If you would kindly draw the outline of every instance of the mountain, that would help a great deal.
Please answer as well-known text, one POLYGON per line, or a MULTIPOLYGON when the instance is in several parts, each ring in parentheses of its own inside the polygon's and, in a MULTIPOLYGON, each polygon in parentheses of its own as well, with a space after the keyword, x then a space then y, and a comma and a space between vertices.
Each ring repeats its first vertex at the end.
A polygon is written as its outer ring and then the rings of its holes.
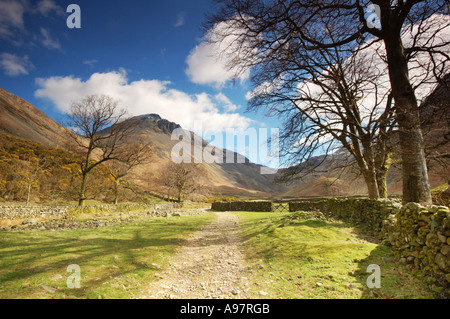
MULTIPOLYGON (((238 153, 222 150, 224 157, 224 163, 207 163, 203 160, 201 164, 207 173, 207 179, 205 182, 205 187, 210 193, 218 195, 226 195, 258 197, 268 197, 286 188, 272 183, 273 177, 269 175, 260 174, 261 165, 253 163, 238 153), (226 154, 234 159, 233 163, 225 163, 226 154)), ((181 126, 173 122, 163 119, 158 114, 147 114, 134 117, 124 121, 119 125, 132 125, 134 129, 135 139, 139 139, 143 142, 152 144, 154 148, 156 156, 152 158, 150 163, 136 168, 133 179, 140 182, 141 186, 146 186, 157 190, 161 187, 158 182, 159 173, 162 167, 171 161, 171 153, 172 149, 180 140, 172 140, 171 136, 174 129, 181 128, 181 126)), ((200 137, 196 135, 203 147, 208 144, 200 137)), ((194 133, 185 130, 186 134, 191 134, 191 141, 194 142, 194 133)), ((195 155, 193 151, 190 152, 195 155)))
POLYGON ((0 132, 9 135, 36 142, 48 147, 63 147, 68 137, 68 130, 53 120, 44 113, 28 102, 1 88, 0 89, 0 132))
MULTIPOLYGON (((5 90, 0 88, 0 133, 36 142, 47 147, 65 148, 69 139, 69 131, 48 116, 33 105, 17 96, 5 90)), ((207 172, 208 180, 205 187, 213 194, 254 196, 267 197, 281 187, 277 185, 272 185, 270 176, 260 174, 260 165, 255 164, 244 158, 244 163, 222 163, 202 164, 207 172)), ((136 137, 154 146, 155 153, 150 164, 137 168, 133 177, 141 185, 157 191, 161 188, 157 181, 158 173, 165 164, 171 161, 171 150, 178 140, 171 140, 171 132, 177 128, 181 128, 180 125, 162 118, 156 114, 145 114, 125 120, 122 124, 132 123, 136 137)), ((243 157, 235 152, 233 155, 235 159, 243 157)), ((201 140, 202 145, 207 145, 205 141, 201 140)))
MULTIPOLYGON (((332 159, 327 159, 311 174, 288 184, 278 184, 273 182, 284 171, 291 168, 282 169, 276 174, 269 175, 261 174, 262 166, 251 162, 242 155, 223 149, 224 158, 231 152, 234 163, 201 163, 207 174, 204 188, 214 195, 241 196, 248 198, 290 198, 314 196, 332 196, 363 195, 367 194, 367 189, 355 166, 350 166, 342 170, 332 169, 337 165, 341 165, 347 156, 336 153, 332 159), (239 158, 244 163, 237 163, 239 158)), ((53 120, 30 103, 0 88, 0 133, 33 141, 48 147, 64 148, 68 139, 68 130, 53 120)), ((171 134, 174 129, 181 128, 178 124, 162 118, 157 114, 145 114, 125 120, 121 125, 133 125, 136 140, 141 140, 154 146, 154 155, 149 163, 136 168, 129 178, 137 184, 148 189, 161 193, 163 189, 158 180, 162 168, 171 161, 171 150, 180 141, 171 139, 171 134)), ((422 116, 428 120, 423 123, 426 149, 436 149, 432 155, 434 159, 438 153, 440 166, 436 164, 430 165, 429 175, 432 188, 445 183, 448 178, 448 168, 449 110, 449 87, 441 85, 430 96, 421 107, 422 116)), ((387 178, 389 193, 401 193, 401 169, 392 165, 387 178)), ((324 159, 319 156, 310 160, 314 165, 324 159)), ((198 137, 204 147, 207 142, 198 137)), ((450 82, 448 76, 445 83, 450 82)))

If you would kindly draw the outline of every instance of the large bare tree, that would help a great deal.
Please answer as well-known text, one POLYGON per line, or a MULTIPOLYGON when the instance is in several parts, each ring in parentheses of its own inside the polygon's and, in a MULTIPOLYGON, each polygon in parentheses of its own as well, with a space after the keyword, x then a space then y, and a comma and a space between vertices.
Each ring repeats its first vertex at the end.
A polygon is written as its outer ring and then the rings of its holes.
MULTIPOLYGON (((316 130, 314 145, 323 139, 320 123, 312 121, 312 117, 324 119, 324 114, 314 106, 324 106, 323 99, 309 99, 310 112, 306 112, 299 105, 298 96, 302 97, 299 87, 302 83, 319 79, 330 72, 330 66, 337 64, 343 65, 346 59, 372 51, 385 66, 389 88, 384 94, 383 106, 395 112, 395 125, 398 130, 401 153, 404 202, 414 202, 431 203, 431 198, 420 123, 417 93, 419 86, 435 84, 440 80, 448 69, 449 47, 448 29, 450 24, 448 2, 444 0, 408 0, 400 1, 378 0, 280 0, 264 1, 242 0, 224 0, 218 13, 210 17, 206 27, 211 33, 207 35, 209 42, 226 44, 227 48, 221 52, 228 58, 230 69, 238 74, 251 70, 254 93, 249 108, 257 108, 269 106, 269 110, 288 114, 283 108, 298 110, 297 120, 288 121, 291 130, 305 129, 316 130)), ((359 111, 349 111, 340 107, 331 112, 337 113, 341 109, 344 116, 355 128, 348 127, 349 135, 344 139, 333 137, 344 145, 350 141, 353 149, 365 141, 364 152, 360 152, 363 158, 378 147, 385 147, 385 141, 374 143, 370 131, 381 135, 385 133, 381 127, 376 131, 372 131, 373 122, 364 128, 362 118, 355 117, 359 111), (362 130, 357 143, 351 141, 355 136, 354 128, 362 130)), ((353 94, 347 103, 351 110, 361 96, 337 81, 331 81, 344 97, 353 94)), ((384 116, 377 112, 380 119, 387 120, 388 112, 384 116)))
POLYGON ((69 111, 66 115, 68 119, 66 125, 73 129, 72 140, 71 146, 74 151, 83 155, 78 163, 80 168, 82 181, 79 196, 79 206, 84 206, 87 198, 86 192, 89 173, 95 168, 108 161, 114 160, 118 160, 120 155, 127 146, 124 142, 130 135, 133 128, 129 125, 120 125, 120 122, 125 118, 126 112, 124 109, 120 109, 118 102, 109 96, 105 95, 89 95, 80 101, 72 103, 69 111))

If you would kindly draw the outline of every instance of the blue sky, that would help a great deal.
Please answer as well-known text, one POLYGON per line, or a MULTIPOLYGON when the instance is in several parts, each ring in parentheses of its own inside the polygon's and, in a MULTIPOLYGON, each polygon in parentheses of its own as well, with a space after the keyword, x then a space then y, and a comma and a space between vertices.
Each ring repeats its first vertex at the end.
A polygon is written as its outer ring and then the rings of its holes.
POLYGON ((137 0, 124 1, 76 0, 65 1, 47 0, 0 0, 0 86, 28 101, 56 120, 60 120, 72 102, 94 93, 108 94, 119 100, 127 108, 130 115, 156 113, 189 129, 193 129, 195 121, 201 121, 204 130, 213 128, 223 132, 227 128, 241 129, 278 126, 276 121, 254 113, 246 113, 246 94, 250 89, 248 74, 244 74, 233 86, 229 80, 230 76, 219 60, 214 60, 214 50, 202 41, 204 35, 201 27, 207 13, 214 12, 215 3, 211 0, 177 0, 159 1, 137 0), (66 12, 68 5, 73 3, 79 5, 81 12, 81 28, 68 28, 66 22, 71 13, 66 12))

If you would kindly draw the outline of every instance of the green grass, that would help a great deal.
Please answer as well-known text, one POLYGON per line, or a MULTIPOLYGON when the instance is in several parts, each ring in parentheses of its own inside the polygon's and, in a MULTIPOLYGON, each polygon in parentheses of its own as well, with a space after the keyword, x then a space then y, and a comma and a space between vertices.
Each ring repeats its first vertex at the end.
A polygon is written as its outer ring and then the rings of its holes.
POLYGON ((247 260, 252 269, 253 274, 258 277, 262 290, 267 290, 269 298, 382 298, 433 298, 433 294, 424 286, 422 282, 403 266, 396 263, 389 248, 374 242, 369 242, 359 234, 357 230, 343 223, 300 218, 303 213, 269 213, 237 212, 241 222, 243 245, 247 260), (372 274, 366 272, 369 264, 378 264, 381 270, 381 288, 367 288, 367 278, 372 274))
POLYGON ((171 218, 154 218, 131 223, 116 227, 67 231, 4 232, 0 234, 0 298, 59 298, 63 297, 92 298, 136 298, 145 293, 146 286, 153 280, 158 269, 166 266, 168 258, 187 234, 197 230, 202 226, 211 222, 215 216, 209 213, 196 216, 186 216, 171 218), (81 288, 67 288, 67 281, 71 273, 66 272, 69 264, 78 264, 81 270, 81 288), (41 285, 48 286, 57 289, 55 293, 47 292, 41 285))

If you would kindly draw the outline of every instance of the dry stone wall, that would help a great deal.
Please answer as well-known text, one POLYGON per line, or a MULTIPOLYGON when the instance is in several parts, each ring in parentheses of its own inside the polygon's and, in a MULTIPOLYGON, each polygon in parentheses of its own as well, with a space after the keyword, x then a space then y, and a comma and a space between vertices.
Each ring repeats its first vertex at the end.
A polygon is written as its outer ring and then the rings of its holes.
POLYGON ((308 200, 296 202, 289 202, 289 212, 302 211, 320 211, 328 217, 336 218, 350 223, 370 233, 377 235, 379 234, 382 228, 383 222, 388 216, 400 210, 401 206, 400 201, 380 199, 356 198, 326 198, 328 199, 314 200, 308 200))
MULTIPOLYGON (((333 218, 345 221, 383 240, 383 244, 390 246, 395 256, 403 263, 407 264, 410 269, 416 269, 423 278, 430 286, 435 291, 443 298, 450 298, 450 211, 448 207, 432 205, 424 207, 416 203, 401 204, 400 200, 390 199, 346 198, 324 198, 289 202, 289 212, 304 211, 319 211, 327 218, 333 218)), ((253 211, 271 211, 272 205, 268 202, 220 202, 212 204, 212 209, 222 211, 228 210, 253 211)))
POLYGON ((450 298, 450 210, 444 206, 429 206, 425 207, 415 203, 409 203, 404 206, 395 214, 391 214, 384 223, 382 233, 385 239, 384 243, 390 246, 395 254, 403 263, 407 264, 412 268, 418 269, 426 282, 433 288, 441 293, 446 298, 450 298))
POLYGON ((218 211, 244 211, 265 212, 272 212, 272 205, 273 205, 271 201, 237 201, 235 202, 216 202, 212 203, 211 209, 218 211))
POLYGON ((409 268, 418 270, 420 274, 433 290, 438 292, 443 298, 450 298, 450 211, 447 207, 431 205, 425 207, 415 203, 409 203, 403 206, 397 200, 376 200, 356 198, 330 198, 325 200, 294 202, 290 203, 290 212, 303 210, 307 211, 314 210, 320 211, 329 217, 333 217, 346 221, 378 236, 386 245, 390 246, 395 256, 403 263, 407 264, 409 268))

